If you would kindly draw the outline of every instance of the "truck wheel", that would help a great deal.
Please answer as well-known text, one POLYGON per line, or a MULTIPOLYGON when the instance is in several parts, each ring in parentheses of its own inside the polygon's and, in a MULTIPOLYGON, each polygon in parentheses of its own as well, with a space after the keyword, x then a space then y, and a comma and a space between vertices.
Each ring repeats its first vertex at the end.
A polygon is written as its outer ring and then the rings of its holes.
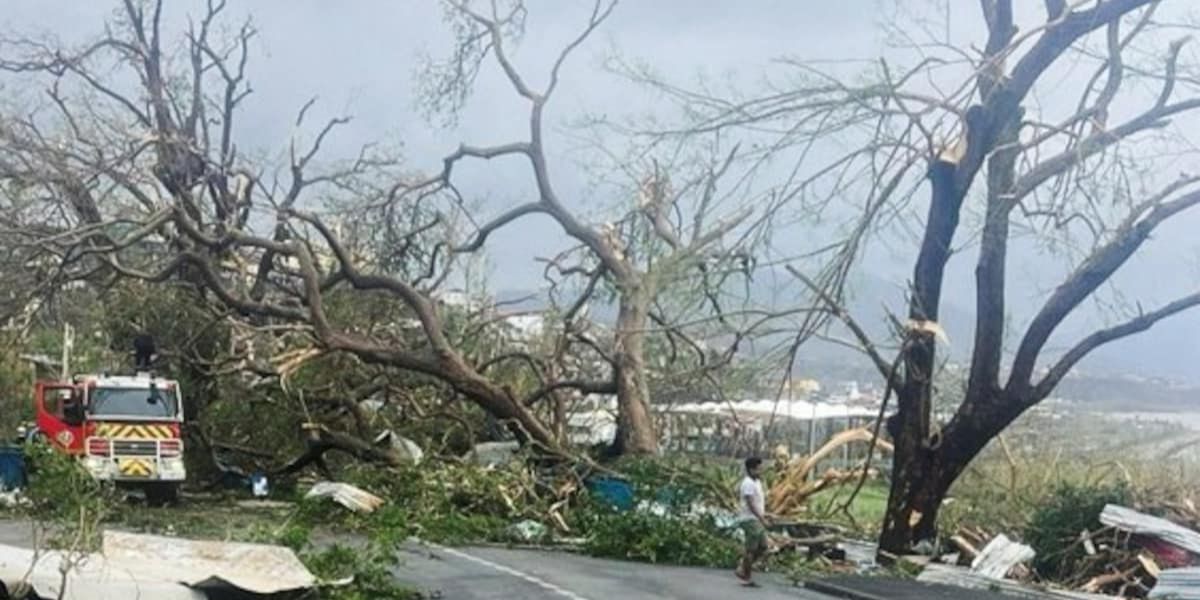
POLYGON ((172 483, 155 483, 151 484, 147 484, 144 489, 148 505, 154 507, 159 507, 176 504, 178 500, 178 484, 172 483))

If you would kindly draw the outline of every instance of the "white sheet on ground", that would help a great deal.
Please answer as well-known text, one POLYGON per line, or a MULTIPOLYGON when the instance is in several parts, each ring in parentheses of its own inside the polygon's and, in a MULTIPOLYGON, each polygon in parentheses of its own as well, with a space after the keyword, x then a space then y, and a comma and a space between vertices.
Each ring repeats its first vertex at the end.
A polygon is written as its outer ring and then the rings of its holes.
POLYGON ((68 600, 127 600, 131 598, 153 598, 157 600, 206 600, 205 590, 232 588, 253 594, 266 595, 315 587, 318 582, 290 549, 280 546, 193 540, 107 531, 103 535, 102 552, 83 555, 68 555, 55 551, 34 552, 30 549, 0 544, 0 580, 11 590, 22 584, 31 586, 38 596, 68 600), (69 566, 64 577, 63 565, 69 566))

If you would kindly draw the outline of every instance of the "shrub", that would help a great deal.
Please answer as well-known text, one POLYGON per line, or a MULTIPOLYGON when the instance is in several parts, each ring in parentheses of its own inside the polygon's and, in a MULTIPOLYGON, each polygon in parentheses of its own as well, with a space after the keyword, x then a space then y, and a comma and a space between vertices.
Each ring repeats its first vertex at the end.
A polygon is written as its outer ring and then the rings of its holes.
POLYGON ((352 577, 352 581, 348 585, 326 587, 319 596, 323 600, 414 600, 421 597, 419 593, 397 584, 391 571, 397 560, 394 548, 373 541, 361 548, 334 545, 322 550, 302 554, 303 561, 315 575, 327 582, 352 577))
POLYGON ((735 564, 739 551, 738 543, 726 532, 721 530, 710 516, 685 517, 669 514, 661 515, 642 510, 617 512, 606 506, 576 508, 576 523, 588 536, 584 546, 585 552, 592 556, 688 566, 729 566, 735 564))
POLYGON ((1081 544, 1077 543, 1080 533, 1086 530, 1095 531, 1101 527, 1099 516, 1106 504, 1129 504, 1130 492, 1126 484, 1098 485, 1078 485, 1065 483, 1058 486, 1034 511, 1025 532, 1025 540, 1038 553, 1033 564, 1044 577, 1061 577, 1073 571, 1075 566, 1086 556, 1081 544))

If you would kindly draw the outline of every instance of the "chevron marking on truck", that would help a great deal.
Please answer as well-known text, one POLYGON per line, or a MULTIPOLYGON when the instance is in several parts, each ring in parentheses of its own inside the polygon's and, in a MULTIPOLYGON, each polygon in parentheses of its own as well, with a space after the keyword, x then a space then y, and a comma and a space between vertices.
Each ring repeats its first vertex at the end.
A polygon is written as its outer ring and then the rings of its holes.
POLYGON ((122 475, 133 477, 148 477, 152 475, 155 470, 151 461, 142 459, 121 459, 119 462, 119 469, 122 475))
POLYGON ((174 437, 170 426, 151 424, 131 424, 104 423, 97 425, 94 436, 115 439, 170 439, 174 437))

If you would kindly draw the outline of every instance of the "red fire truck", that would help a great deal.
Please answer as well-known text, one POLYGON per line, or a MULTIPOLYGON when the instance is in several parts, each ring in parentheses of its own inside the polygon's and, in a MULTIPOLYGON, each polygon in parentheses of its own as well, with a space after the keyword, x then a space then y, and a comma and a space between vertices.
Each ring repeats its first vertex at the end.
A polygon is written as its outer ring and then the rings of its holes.
POLYGON ((142 487, 150 504, 165 504, 176 500, 179 485, 186 479, 181 432, 183 417, 179 385, 175 380, 158 378, 147 372, 131 376, 83 375, 68 381, 38 381, 35 387, 36 422, 38 431, 52 446, 79 458, 86 469, 96 479, 116 482, 120 486, 142 487))

